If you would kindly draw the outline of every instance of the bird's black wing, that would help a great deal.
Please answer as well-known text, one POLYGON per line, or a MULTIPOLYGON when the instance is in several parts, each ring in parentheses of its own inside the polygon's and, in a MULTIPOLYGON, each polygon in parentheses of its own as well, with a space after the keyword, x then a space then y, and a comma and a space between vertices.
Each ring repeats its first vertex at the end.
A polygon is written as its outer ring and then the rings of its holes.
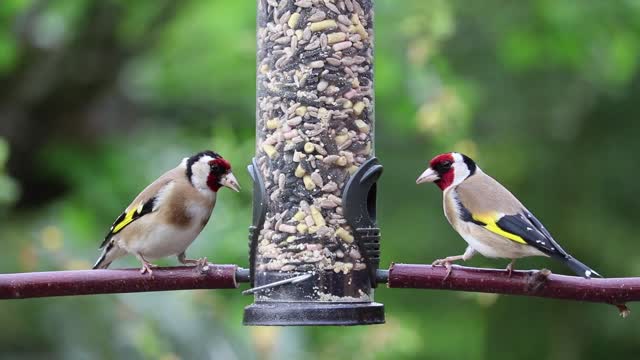
POLYGON ((134 221, 147 214, 152 212, 154 208, 157 197, 152 197, 145 202, 138 205, 120 214, 120 216, 115 220, 113 224, 110 228, 108 233, 99 248, 102 249, 109 241, 113 236, 123 230, 127 226, 134 221))
POLYGON ((568 255, 565 250, 561 248, 548 231, 536 217, 527 210, 523 210, 521 213, 513 215, 504 215, 496 221, 496 225, 502 230, 509 233, 517 236, 525 241, 529 245, 534 247, 547 255, 558 257, 565 257, 568 255))

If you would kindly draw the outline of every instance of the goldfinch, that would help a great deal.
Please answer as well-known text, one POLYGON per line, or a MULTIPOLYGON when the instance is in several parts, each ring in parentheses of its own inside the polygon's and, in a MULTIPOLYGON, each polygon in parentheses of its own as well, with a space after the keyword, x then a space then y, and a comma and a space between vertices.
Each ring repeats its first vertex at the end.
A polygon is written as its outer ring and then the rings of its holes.
POLYGON ((232 172, 230 163, 218 154, 211 151, 204 151, 184 159, 176 168, 167 172, 144 189, 114 222, 100 247, 103 251, 92 269, 105 269, 116 259, 129 253, 134 255, 142 264, 141 273, 153 274, 151 268, 156 266, 148 261, 150 260, 176 255, 181 264, 206 264, 206 258, 195 260, 186 258, 185 251, 200 233, 208 221, 216 202, 217 191, 223 186, 238 192, 240 187, 232 172))
POLYGON ((533 214, 513 195, 505 187, 481 170, 472 159, 460 153, 453 152, 439 155, 431 160, 428 168, 416 180, 417 184, 433 182, 443 191, 443 204, 445 216, 453 227, 469 245, 464 254, 436 260, 432 265, 444 265, 448 270, 447 276, 451 271, 451 261, 468 260, 477 252, 486 257, 512 259, 506 269, 511 274, 516 259, 529 256, 546 256, 560 260, 578 275, 587 278, 592 276, 601 277, 597 272, 569 255, 553 238, 549 232, 533 214))

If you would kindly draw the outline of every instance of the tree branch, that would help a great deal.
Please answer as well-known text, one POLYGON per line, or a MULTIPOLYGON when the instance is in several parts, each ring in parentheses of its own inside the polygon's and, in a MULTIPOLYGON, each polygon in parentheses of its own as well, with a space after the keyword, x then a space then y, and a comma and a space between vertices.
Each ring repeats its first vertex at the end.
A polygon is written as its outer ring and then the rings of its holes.
POLYGON ((640 301, 640 278, 626 278, 586 279, 574 276, 554 275, 548 270, 544 269, 539 271, 514 271, 510 277, 505 270, 475 268, 454 266, 450 276, 446 279, 446 268, 428 265, 392 264, 388 274, 388 288, 411 288, 453 290, 542 297, 570 300, 607 303, 617 306, 623 315, 627 316, 628 310, 624 304, 631 301, 640 301))
MULTIPOLYGON (((631 301, 640 301, 640 278, 630 278, 586 279, 572 276, 556 275, 545 269, 538 271, 514 271, 510 277, 505 270, 454 266, 451 274, 446 280, 446 268, 427 265, 402 264, 393 264, 389 270, 378 270, 378 282, 387 282, 389 288, 406 288, 452 290, 528 296, 605 303, 617 306, 623 316, 629 315, 629 310, 624 304, 631 301)), ((216 265, 210 264, 208 269, 201 271, 193 267, 174 267, 153 269, 153 276, 139 274, 138 269, 61 271, 7 274, 0 274, 0 299, 19 299, 41 297, 180 290, 195 289, 232 289, 238 287, 238 282, 248 282, 248 270, 240 268, 235 265, 216 265)))
POLYGON ((159 291, 194 289, 228 289, 237 288, 237 281, 245 280, 244 271, 235 265, 210 265, 206 269, 200 270, 194 267, 174 267, 153 269, 153 275, 141 274, 138 269, 61 271, 6 274, 0 274, 0 299, 19 299, 41 297, 81 295, 159 291))

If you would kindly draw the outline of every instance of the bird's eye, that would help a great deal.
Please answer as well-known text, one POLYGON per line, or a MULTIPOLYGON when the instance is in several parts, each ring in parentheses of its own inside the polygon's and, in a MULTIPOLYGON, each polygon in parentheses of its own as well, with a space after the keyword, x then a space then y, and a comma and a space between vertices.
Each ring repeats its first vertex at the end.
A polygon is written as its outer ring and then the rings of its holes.
POLYGON ((452 164, 452 162, 448 160, 443 162, 440 165, 441 167, 445 169, 450 168, 450 167, 452 164))

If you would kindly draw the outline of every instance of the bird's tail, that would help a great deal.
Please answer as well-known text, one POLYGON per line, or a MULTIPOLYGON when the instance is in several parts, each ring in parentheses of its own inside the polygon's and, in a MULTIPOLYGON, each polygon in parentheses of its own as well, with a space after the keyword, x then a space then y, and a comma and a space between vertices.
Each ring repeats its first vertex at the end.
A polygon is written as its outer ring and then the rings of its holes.
POLYGON ((106 269, 111 263, 111 261, 107 262, 106 259, 106 255, 104 251, 100 257, 93 266, 92 269, 106 269))
POLYGON ((562 259, 567 266, 578 275, 587 278, 596 277, 601 278, 602 276, 594 270, 589 267, 571 256, 568 255, 562 259))
POLYGON ((103 249, 102 253, 92 268, 93 269, 105 269, 109 267, 109 266, 114 260, 122 255, 120 249, 111 242, 109 242, 103 249))

